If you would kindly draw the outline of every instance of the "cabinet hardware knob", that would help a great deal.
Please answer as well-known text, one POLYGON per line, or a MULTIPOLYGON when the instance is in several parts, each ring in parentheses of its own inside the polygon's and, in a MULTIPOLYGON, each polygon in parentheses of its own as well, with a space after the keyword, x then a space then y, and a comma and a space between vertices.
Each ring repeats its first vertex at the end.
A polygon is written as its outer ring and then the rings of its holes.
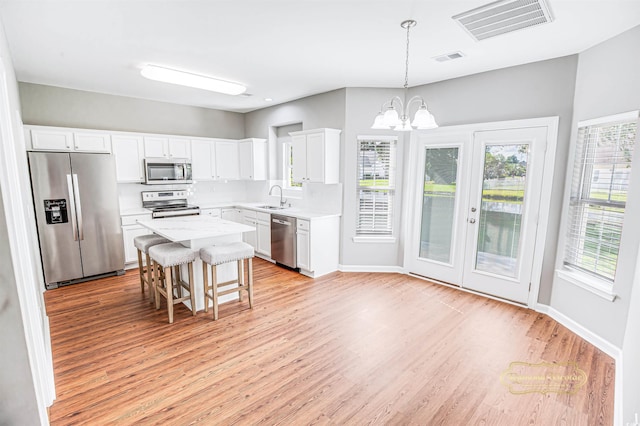
POLYGON ((473 224, 477 221, 476 220, 472 218, 472 219, 469 220, 470 223, 473 224))

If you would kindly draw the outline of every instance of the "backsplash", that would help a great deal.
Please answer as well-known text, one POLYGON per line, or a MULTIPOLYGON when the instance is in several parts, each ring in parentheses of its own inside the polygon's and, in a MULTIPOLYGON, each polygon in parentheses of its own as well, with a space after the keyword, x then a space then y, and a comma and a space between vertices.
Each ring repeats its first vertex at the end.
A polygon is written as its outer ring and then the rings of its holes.
MULTIPOLYGON (((123 183, 118 185, 120 209, 125 210, 142 208, 141 191, 154 191, 184 189, 188 190, 188 203, 201 206, 213 205, 227 202, 232 203, 259 202, 276 205, 279 201, 279 191, 276 190, 272 196, 268 195, 270 187, 275 184, 281 184, 281 181, 235 181, 219 182, 205 181, 187 185, 144 185, 137 183, 123 183)), ((335 184, 327 185, 323 184, 305 183, 299 192, 291 195, 291 191, 285 191, 284 198, 293 207, 320 213, 342 213, 342 184, 335 184)))

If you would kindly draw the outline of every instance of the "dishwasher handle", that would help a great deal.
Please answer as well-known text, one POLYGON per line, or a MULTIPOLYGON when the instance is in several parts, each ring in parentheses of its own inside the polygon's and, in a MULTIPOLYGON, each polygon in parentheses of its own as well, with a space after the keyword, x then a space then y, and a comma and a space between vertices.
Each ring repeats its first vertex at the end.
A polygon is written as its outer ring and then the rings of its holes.
POLYGON ((289 226, 293 225, 291 223, 291 222, 286 221, 274 218, 272 218, 272 222, 282 225, 289 226))

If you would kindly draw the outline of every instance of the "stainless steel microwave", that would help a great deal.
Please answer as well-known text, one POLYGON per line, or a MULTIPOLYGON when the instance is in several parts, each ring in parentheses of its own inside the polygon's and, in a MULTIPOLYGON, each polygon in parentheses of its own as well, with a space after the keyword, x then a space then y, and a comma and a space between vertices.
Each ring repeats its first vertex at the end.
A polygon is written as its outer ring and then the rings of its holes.
POLYGON ((145 184, 169 184, 192 183, 192 170, 190 160, 186 159, 147 158, 144 159, 145 179, 145 184))

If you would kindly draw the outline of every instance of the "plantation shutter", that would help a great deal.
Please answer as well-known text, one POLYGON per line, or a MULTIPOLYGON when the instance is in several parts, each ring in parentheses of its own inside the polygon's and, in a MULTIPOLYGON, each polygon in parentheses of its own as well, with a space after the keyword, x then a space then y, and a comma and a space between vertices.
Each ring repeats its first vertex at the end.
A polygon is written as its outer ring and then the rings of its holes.
POLYGON ((396 170, 396 159, 397 137, 359 137, 358 142, 358 185, 357 189, 358 209, 356 229, 356 235, 393 235, 393 204, 395 192, 396 170))
POLYGON ((591 124, 579 123, 576 151, 569 208, 569 222, 564 261, 565 265, 612 282, 615 278, 628 190, 630 182, 632 160, 636 136, 637 112, 634 117, 622 119, 613 117, 591 124))

